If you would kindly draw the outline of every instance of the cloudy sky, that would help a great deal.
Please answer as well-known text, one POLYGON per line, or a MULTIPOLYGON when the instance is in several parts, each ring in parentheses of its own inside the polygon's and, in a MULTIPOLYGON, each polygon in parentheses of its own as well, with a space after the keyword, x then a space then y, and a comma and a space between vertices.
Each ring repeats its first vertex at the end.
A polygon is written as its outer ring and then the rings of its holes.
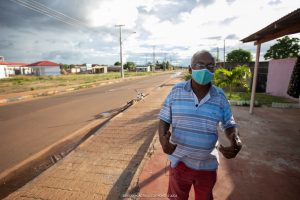
MULTIPOLYGON (((119 29, 114 26, 118 24, 125 24, 122 28, 124 58, 128 61, 132 61, 142 64, 153 60, 153 50, 155 54, 155 59, 160 61, 167 60, 175 64, 188 65, 191 57, 197 50, 205 49, 209 50, 216 56, 219 47, 219 58, 223 60, 223 44, 225 39, 226 53, 239 47, 251 51, 255 56, 255 47, 252 42, 244 44, 239 41, 285 15, 300 7, 300 1, 294 0, 168 0, 50 0, 0 0, 0 55, 5 57, 6 61, 34 62, 41 60, 49 60, 60 63, 76 64, 85 63, 112 64, 119 59, 119 29)), ((276 41, 271 41, 262 45, 261 55, 276 41)), ((299 37, 299 34, 294 34, 293 37, 299 37)))

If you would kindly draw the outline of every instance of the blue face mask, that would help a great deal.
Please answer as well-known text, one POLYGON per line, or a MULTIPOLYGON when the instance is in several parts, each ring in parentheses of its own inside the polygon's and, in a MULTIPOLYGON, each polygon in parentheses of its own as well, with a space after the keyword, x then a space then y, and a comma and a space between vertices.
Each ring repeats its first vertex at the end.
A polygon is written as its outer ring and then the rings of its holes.
POLYGON ((193 80, 197 82, 197 83, 201 85, 205 85, 211 82, 213 78, 214 74, 214 73, 211 72, 207 69, 193 70, 192 68, 192 76, 193 80))

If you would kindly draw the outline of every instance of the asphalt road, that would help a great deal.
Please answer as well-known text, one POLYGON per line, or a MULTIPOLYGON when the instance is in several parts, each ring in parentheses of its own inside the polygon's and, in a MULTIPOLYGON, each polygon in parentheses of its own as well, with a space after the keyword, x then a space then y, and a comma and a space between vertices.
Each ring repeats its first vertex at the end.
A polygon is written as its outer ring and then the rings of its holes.
POLYGON ((153 76, 113 84, 79 91, 31 101, 3 106, 0 106, 0 172, 13 166, 32 155, 65 137, 96 119, 99 114, 122 106, 137 95, 135 89, 145 93, 160 85, 172 75, 170 74, 165 74, 161 75, 153 76))

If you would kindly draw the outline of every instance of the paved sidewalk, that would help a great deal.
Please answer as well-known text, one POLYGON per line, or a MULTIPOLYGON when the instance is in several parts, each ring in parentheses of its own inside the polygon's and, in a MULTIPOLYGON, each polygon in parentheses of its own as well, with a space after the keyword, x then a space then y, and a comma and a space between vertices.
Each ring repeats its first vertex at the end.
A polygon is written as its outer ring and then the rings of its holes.
POLYGON ((119 199, 129 190, 135 187, 138 181, 138 176, 145 156, 151 144, 158 125, 157 117, 162 103, 172 86, 179 79, 175 78, 170 81, 163 87, 158 88, 152 91, 150 95, 143 100, 137 103, 124 112, 118 115, 114 118, 109 123, 67 156, 66 157, 18 190, 8 196, 6 199, 71 199, 81 199, 86 200, 91 199, 95 199, 99 200, 104 199, 119 199))
MULTIPOLYGON (((248 111, 248 107, 234 107, 232 108, 244 145, 237 158, 229 160, 220 155, 220 166, 218 170, 218 175, 217 182, 214 189, 214 199, 219 200, 251 200, 255 199, 272 200, 280 200, 285 199, 292 200, 296 200, 300 199, 300 150, 299 146, 300 136, 300 109, 255 108, 255 115, 250 115, 248 111)), ((154 148, 154 152, 151 157, 147 159, 139 179, 139 187, 140 191, 139 196, 141 200, 159 199, 164 200, 167 192, 169 174, 168 169, 169 163, 159 143, 157 134, 154 148)), ((227 138, 226 140, 224 134, 220 133, 220 140, 221 144, 228 145, 227 138)), ((190 193, 190 200, 194 199, 193 188, 190 193)))

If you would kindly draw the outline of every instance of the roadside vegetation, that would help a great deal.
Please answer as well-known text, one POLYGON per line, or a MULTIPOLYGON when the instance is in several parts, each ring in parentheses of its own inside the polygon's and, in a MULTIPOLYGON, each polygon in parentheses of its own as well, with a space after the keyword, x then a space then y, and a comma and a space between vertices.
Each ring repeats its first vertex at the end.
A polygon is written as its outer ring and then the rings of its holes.
MULTIPOLYGON (((17 76, 8 78, 0 79, 0 95, 21 92, 30 91, 43 89, 52 88, 71 86, 76 86, 80 85, 96 83, 107 80, 120 79, 120 72, 110 72, 106 74, 74 74, 70 75, 48 76, 17 76)), ((158 74, 154 72, 125 72, 125 77, 141 76, 145 76, 158 74)))
MULTIPOLYGON (((216 69, 214 79, 214 84, 223 89, 224 90, 228 100, 234 101, 238 101, 245 102, 241 105, 248 106, 251 98, 250 87, 249 85, 251 77, 251 72, 247 66, 243 65, 244 66, 238 66, 232 70, 228 70, 224 68, 220 68, 216 69)), ((264 93, 256 93, 256 97, 255 99, 259 105, 271 106, 272 102, 281 103, 291 103, 292 100, 282 97, 274 96, 264 93)), ((190 79, 191 75, 187 72, 186 72, 183 77, 186 80, 190 79)))

